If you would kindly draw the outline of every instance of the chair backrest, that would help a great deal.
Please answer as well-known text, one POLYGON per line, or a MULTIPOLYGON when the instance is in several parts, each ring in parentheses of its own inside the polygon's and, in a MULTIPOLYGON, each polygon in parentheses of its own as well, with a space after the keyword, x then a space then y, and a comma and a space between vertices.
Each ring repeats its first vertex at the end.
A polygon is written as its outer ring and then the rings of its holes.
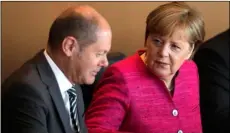
MULTIPOLYGON (((85 109, 87 109, 92 99, 93 93, 96 88, 96 86, 101 77, 103 73, 106 69, 107 68, 102 68, 98 73, 96 76, 95 81, 92 85, 81 85, 83 96, 85 107, 85 109)), ((120 52, 110 52, 109 54, 108 52, 107 59, 108 57, 109 66, 114 63, 124 59, 126 56, 126 55, 120 52)))

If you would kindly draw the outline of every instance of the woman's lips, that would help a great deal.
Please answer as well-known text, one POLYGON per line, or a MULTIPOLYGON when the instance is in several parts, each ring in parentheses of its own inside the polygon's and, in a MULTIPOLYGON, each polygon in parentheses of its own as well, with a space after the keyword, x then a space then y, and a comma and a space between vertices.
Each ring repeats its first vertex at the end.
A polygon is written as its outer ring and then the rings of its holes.
POLYGON ((163 65, 168 65, 170 64, 160 61, 156 61, 156 63, 163 65))

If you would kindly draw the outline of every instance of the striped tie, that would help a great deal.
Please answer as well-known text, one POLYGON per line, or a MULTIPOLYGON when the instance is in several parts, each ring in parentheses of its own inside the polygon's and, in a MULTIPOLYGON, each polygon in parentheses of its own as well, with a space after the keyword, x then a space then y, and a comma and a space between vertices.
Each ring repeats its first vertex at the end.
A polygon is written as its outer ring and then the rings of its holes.
POLYGON ((77 107, 77 96, 76 91, 74 87, 74 86, 67 91, 67 92, 69 96, 70 106, 70 113, 72 124, 76 132, 76 133, 80 133, 80 128, 78 126, 78 122, 77 109, 76 111, 77 107))

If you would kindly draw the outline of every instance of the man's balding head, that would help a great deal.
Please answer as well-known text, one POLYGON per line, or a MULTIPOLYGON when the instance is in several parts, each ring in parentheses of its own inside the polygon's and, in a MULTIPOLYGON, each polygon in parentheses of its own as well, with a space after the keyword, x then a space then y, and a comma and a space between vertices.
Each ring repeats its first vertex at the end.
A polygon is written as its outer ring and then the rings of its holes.
POLYGON ((55 49, 59 47, 62 43, 65 38, 69 36, 76 38, 77 41, 80 47, 83 47, 93 43, 97 41, 98 37, 98 33, 102 31, 111 32, 111 29, 108 23, 103 16, 99 14, 96 10, 89 6, 85 5, 80 5, 82 6, 77 6, 71 7, 62 12, 53 23, 50 29, 48 43, 51 49, 55 49))

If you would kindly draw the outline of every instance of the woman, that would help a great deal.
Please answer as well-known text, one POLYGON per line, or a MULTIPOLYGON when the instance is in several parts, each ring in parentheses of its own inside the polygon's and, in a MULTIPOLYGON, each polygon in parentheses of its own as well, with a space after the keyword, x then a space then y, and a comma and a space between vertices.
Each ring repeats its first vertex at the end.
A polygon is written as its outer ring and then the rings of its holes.
POLYGON ((86 123, 88 127, 89 133, 119 133, 123 132, 142 133, 198 133, 202 132, 200 116, 199 97, 199 86, 198 71, 194 61, 189 60, 204 39, 204 23, 201 15, 184 3, 173 2, 161 6, 154 10, 148 15, 146 28, 145 43, 146 50, 140 50, 135 54, 113 65, 107 69, 98 86, 98 90, 95 92, 93 100, 86 114, 86 123))

